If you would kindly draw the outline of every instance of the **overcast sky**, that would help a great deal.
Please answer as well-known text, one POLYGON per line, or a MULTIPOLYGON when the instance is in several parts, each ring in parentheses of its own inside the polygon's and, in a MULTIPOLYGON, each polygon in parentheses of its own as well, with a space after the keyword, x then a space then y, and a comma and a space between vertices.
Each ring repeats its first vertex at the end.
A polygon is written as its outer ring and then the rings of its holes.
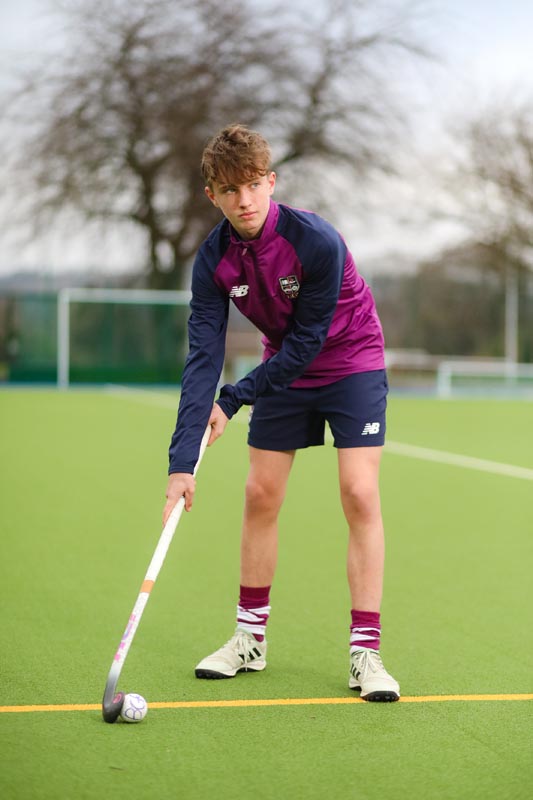
POLYGON ((528 0, 462 0, 445 0, 437 5, 444 9, 448 22, 443 32, 443 48, 448 53, 454 79, 458 79, 462 70, 485 88, 494 83, 498 84, 510 81, 532 81, 532 59, 533 3, 528 0))
MULTIPOLYGON (((426 102, 428 126, 451 109, 460 107, 462 99, 469 104, 472 98, 486 99, 494 93, 512 87, 533 93, 533 58, 532 54, 533 0, 427 0, 430 46, 440 50, 445 59, 445 66, 433 70, 420 91, 426 102)), ((61 46, 61 34, 56 21, 52 23, 47 15, 48 3, 44 0, 0 0, 0 82, 5 81, 12 66, 31 62, 36 53, 51 52, 61 46)), ((51 237, 47 243, 40 242, 28 247, 8 245, 0 238, 0 272, 4 273, 14 267, 53 262, 56 269, 69 265, 77 266, 88 262, 87 250, 107 267, 128 261, 120 256, 120 242, 109 239, 98 254, 98 245, 102 238, 98 232, 89 246, 79 240, 68 242, 61 236, 51 237)), ((358 250, 372 252, 372 244, 358 241, 358 250)), ((4 218, 0 222, 4 228, 9 221, 4 218)))
MULTIPOLYGON (((532 62, 533 1, 524 0, 429 0, 428 7, 432 9, 435 20, 435 39, 450 57, 451 65, 459 69, 465 69, 483 82, 494 80, 522 79, 531 72, 532 62)), ((52 49, 62 40, 56 26, 47 15, 47 0, 0 0, 0 50, 3 64, 14 59, 27 58, 32 52, 52 49)))

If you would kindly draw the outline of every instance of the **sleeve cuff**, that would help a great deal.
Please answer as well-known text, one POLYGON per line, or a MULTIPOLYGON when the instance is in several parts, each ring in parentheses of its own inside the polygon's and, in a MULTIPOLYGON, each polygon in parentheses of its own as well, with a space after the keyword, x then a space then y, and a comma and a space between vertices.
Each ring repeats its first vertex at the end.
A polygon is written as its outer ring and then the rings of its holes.
POLYGON ((230 420, 242 405, 235 399, 234 392, 234 386, 230 384, 227 384, 221 388, 219 398, 215 401, 230 420))
POLYGON ((170 464, 168 471, 168 475, 176 473, 183 473, 194 474, 194 467, 189 464, 181 464, 170 464))

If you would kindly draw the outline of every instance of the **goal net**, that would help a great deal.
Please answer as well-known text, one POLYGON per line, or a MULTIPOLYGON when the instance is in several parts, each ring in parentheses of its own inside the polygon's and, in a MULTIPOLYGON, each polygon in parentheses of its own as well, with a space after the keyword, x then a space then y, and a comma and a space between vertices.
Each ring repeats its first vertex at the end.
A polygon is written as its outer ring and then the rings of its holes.
POLYGON ((441 397, 449 397, 468 394, 473 395, 518 397, 533 398, 533 364, 504 361, 461 361, 445 360, 440 363, 437 372, 437 394, 441 397))
POLYGON ((60 290, 58 298, 57 339, 57 373, 58 385, 64 388, 74 383, 176 384, 180 382, 187 349, 187 321, 189 314, 190 292, 123 289, 96 289, 78 288, 60 290))

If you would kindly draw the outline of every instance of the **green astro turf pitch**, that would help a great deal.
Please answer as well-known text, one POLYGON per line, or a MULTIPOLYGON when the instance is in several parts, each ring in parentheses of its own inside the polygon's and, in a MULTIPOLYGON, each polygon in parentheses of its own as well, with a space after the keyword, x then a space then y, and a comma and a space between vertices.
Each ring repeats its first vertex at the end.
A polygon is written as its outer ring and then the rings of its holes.
POLYGON ((108 670, 158 539, 166 478, 166 450, 175 419, 176 397, 169 393, 13 390, 0 392, 0 571, 2 587, 0 638, 0 797, 6 800, 101 798, 173 798, 221 800, 247 795, 256 800, 346 798, 377 800, 529 798, 532 790, 533 604, 533 404, 505 401, 445 401, 391 397, 381 484, 387 543, 382 653, 386 665, 402 685, 402 700, 395 704, 365 704, 347 689, 349 603, 344 564, 347 537, 338 499, 335 450, 331 445, 298 453, 281 517, 280 553, 269 626, 269 664, 264 673, 211 682, 194 679, 194 664, 231 635, 238 587, 239 532, 247 462, 245 414, 235 419, 201 464, 194 511, 182 518, 123 669, 119 689, 141 692, 152 706, 144 723, 105 725, 99 708, 108 670))

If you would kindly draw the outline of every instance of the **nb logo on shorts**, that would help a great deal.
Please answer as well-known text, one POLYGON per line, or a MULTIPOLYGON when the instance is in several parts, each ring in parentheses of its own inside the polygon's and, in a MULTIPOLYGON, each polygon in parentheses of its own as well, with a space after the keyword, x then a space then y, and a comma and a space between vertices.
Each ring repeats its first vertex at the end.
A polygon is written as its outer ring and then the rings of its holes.
POLYGON ((239 286, 233 286, 229 293, 229 298, 236 297, 243 297, 247 295, 249 290, 249 285, 241 285, 239 286))
POLYGON ((363 430, 361 435, 367 435, 378 434, 380 430, 380 423, 376 422, 372 423, 366 423, 363 430))

